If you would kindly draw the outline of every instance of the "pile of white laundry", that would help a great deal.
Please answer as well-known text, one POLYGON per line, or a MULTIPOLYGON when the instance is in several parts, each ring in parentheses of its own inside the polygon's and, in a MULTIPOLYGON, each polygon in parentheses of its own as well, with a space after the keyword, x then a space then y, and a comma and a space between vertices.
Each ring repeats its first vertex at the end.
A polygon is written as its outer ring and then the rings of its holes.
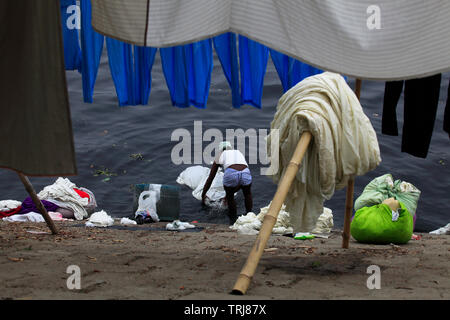
POLYGON ((85 225, 87 226, 85 227, 106 227, 110 226, 114 224, 114 219, 110 216, 103 210, 101 210, 101 211, 93 213, 89 218, 85 225))
MULTIPOLYGON (((93 194, 89 194, 91 198, 83 198, 74 191, 76 185, 66 178, 59 177, 54 184, 47 186, 41 191, 37 195, 40 200, 46 200, 51 202, 61 207, 72 209, 77 220, 82 220, 88 217, 88 213, 87 209, 90 205, 94 209, 97 205, 93 196, 93 194)), ((83 188, 79 188, 84 191, 90 191, 83 188)))
MULTIPOLYGON (((263 222, 265 216, 269 210, 270 204, 267 207, 261 208, 260 212, 257 216, 252 212, 247 213, 246 215, 240 216, 234 224, 230 228, 237 231, 239 234, 254 235, 258 234, 263 222)), ((310 230, 311 234, 322 235, 330 233, 333 227, 333 219, 332 210, 325 207, 323 212, 319 217, 314 228, 310 230)), ((286 206, 283 204, 278 215, 277 220, 271 233, 280 235, 287 234, 293 234, 293 228, 291 224, 290 215, 286 210, 286 206)))

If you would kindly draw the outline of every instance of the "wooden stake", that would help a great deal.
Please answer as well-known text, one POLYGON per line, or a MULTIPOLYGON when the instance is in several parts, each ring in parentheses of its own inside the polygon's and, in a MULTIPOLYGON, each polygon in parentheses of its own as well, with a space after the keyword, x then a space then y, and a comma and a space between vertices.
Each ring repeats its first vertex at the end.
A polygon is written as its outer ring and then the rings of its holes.
MULTIPOLYGON (((353 206, 354 182, 354 178, 350 178, 348 182, 346 193, 345 215, 344 218, 344 227, 342 235, 343 239, 342 240, 342 248, 347 248, 349 247, 351 219, 353 206)), ((362 83, 361 79, 356 79, 355 88, 355 93, 359 101, 360 97, 362 83)))
POLYGON ((276 192, 265 217, 261 228, 254 245, 244 266, 236 282, 232 292, 234 294, 245 294, 249 286, 258 264, 276 221, 280 210, 289 191, 291 185, 298 171, 301 162, 307 149, 312 137, 311 132, 303 132, 288 166, 279 184, 276 192))
POLYGON ((343 239, 342 240, 342 248, 349 248, 350 232, 351 218, 352 214, 353 204, 354 182, 354 179, 349 179, 346 192, 346 201, 345 210, 344 223, 344 227, 342 235, 343 239))
POLYGON ((34 203, 44 218, 46 222, 52 233, 53 234, 57 234, 58 232, 55 225, 53 221, 48 214, 48 213, 46 209, 38 197, 31 183, 27 177, 21 173, 17 172, 21 181, 24 184, 25 188, 30 195, 34 203))

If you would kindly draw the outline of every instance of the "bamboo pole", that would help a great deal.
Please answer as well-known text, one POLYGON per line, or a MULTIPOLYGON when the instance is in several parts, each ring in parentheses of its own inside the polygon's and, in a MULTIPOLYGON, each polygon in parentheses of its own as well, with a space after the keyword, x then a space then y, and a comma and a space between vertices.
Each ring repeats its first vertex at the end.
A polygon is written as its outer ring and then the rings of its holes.
MULTIPOLYGON (((346 196, 345 212, 344 221, 344 226, 342 236, 342 248, 347 248, 349 247, 351 219, 353 206, 354 184, 354 178, 350 178, 347 185, 346 196)), ((356 79, 355 88, 355 93, 359 101, 360 97, 362 83, 361 79, 356 79)))
POLYGON ((58 232, 56 227, 53 221, 48 214, 48 213, 44 206, 38 197, 31 183, 27 177, 21 173, 17 172, 21 181, 24 184, 25 188, 30 195, 34 203, 44 218, 46 222, 52 233, 53 234, 57 234, 58 232))
POLYGON ((291 185, 298 171, 301 162, 307 149, 312 137, 311 132, 304 132, 301 137, 297 145, 293 155, 285 172, 279 184, 276 192, 266 215, 265 215, 263 223, 254 245, 232 291, 233 294, 245 294, 249 286, 258 264, 276 221, 280 210, 289 191, 291 185))

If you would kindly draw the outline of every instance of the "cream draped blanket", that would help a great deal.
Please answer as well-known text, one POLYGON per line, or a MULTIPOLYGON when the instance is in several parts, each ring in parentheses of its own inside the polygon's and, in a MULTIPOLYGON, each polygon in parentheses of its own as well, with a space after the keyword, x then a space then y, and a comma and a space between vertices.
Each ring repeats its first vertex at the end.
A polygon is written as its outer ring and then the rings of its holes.
POLYGON ((279 139, 279 148, 278 171, 271 176, 276 184, 280 181, 296 147, 302 133, 306 131, 311 132, 313 137, 298 172, 285 201, 286 209, 291 214, 291 224, 295 232, 307 232, 313 229, 319 216, 323 211, 323 203, 332 197, 335 191, 345 187, 349 178, 358 175, 363 175, 367 172, 374 169, 381 161, 377 137, 369 119, 364 113, 358 99, 343 77, 337 74, 329 72, 307 78, 302 81, 285 93, 279 100, 276 113, 271 124, 271 132, 267 140, 267 153, 272 161, 277 161, 270 153, 272 143, 276 143, 274 129, 278 129, 279 139))

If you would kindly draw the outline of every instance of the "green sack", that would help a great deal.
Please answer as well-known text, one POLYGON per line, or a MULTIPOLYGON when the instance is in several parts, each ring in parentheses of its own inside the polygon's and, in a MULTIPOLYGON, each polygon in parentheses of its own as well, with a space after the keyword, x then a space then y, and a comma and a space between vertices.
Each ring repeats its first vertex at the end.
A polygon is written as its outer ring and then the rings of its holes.
POLYGON ((399 201, 401 207, 399 210, 398 208, 399 216, 396 221, 392 221, 392 210, 387 204, 380 204, 369 207, 363 207, 356 212, 351 224, 351 234, 353 238, 359 242, 375 244, 387 244, 391 243, 398 244, 405 244, 411 239, 413 232, 413 218, 403 203, 399 201))
POLYGON ((421 191, 411 184, 400 180, 393 180, 392 174, 386 174, 372 180, 364 189, 361 195, 356 199, 354 207, 356 211, 364 207, 369 207, 375 205, 380 204, 385 200, 389 198, 394 198, 403 203, 412 216, 415 216, 417 206, 421 191))

